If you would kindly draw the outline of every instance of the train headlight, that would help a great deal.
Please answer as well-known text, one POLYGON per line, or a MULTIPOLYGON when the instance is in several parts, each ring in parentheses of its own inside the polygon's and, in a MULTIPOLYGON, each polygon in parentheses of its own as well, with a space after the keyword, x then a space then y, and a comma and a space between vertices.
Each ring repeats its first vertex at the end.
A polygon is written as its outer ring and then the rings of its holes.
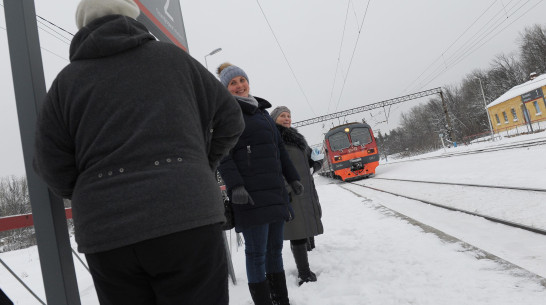
POLYGON ((334 160, 337 161, 341 161, 342 159, 342 157, 340 156, 334 156, 334 160))
POLYGON ((368 148, 367 153, 371 154, 375 152, 375 149, 371 148, 373 149, 369 149, 368 148))

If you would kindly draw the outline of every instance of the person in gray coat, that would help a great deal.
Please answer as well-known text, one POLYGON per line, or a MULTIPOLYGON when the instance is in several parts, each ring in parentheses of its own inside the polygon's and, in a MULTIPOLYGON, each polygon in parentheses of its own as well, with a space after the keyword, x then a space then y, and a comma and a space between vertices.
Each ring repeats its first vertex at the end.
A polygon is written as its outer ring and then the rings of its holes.
MULTIPOLYGON (((289 222, 285 225, 284 240, 290 240, 291 248, 298 270, 299 286, 306 282, 313 282, 317 280, 316 275, 310 270, 307 251, 314 248, 314 236, 324 233, 323 226, 321 221, 322 211, 312 175, 309 170, 313 169, 313 173, 319 170, 322 166, 322 162, 311 158, 311 149, 308 145, 304 137, 296 129, 291 127, 291 112, 286 106, 278 106, 270 114, 275 121, 291 160, 297 170, 304 188, 304 192, 299 196, 291 196, 291 204, 294 211, 294 219, 289 222)), ((286 187, 290 190, 290 185, 286 187)))
POLYGON ((78 251, 85 253, 100 304, 229 304, 227 265, 221 225, 225 220, 221 193, 214 174, 220 161, 236 143, 244 128, 241 109, 229 91, 204 67, 183 50, 170 43, 156 41, 145 26, 134 19, 141 13, 133 0, 82 0, 77 8, 76 19, 79 30, 73 38, 70 48, 70 63, 57 75, 44 101, 37 121, 34 168, 55 194, 71 200, 78 251))

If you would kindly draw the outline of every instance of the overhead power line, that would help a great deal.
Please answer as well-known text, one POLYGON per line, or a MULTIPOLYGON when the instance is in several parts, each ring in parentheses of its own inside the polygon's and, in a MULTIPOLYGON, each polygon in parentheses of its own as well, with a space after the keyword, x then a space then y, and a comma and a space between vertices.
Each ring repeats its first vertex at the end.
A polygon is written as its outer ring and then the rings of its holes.
POLYGON ((341 99, 345 85, 352 63, 358 43, 360 36, 368 10, 371 0, 368 0, 368 1, 365 12, 363 16, 361 24, 358 33, 354 48, 352 53, 347 71, 345 76, 337 104, 336 105, 335 109, 336 111, 338 107, 341 100, 341 99))
MULTIPOLYGON (((503 18, 503 22, 496 24, 494 28, 489 31, 483 38, 477 40, 461 54, 459 54, 456 58, 454 54, 450 57, 450 61, 447 68, 439 71, 436 69, 437 72, 433 75, 432 75, 428 81, 418 88, 422 88, 426 86, 448 70, 455 66, 469 56, 482 47, 502 32, 537 6, 543 1, 540 0, 527 10, 516 18, 512 20, 512 22, 501 28, 500 27, 505 21, 509 19, 503 18), (490 33, 496 32, 496 33, 492 34, 490 33)), ((524 6, 531 0, 529 0, 519 7, 507 17, 510 18, 514 15, 524 6)))
POLYGON ((336 67, 335 71, 334 76, 330 98, 327 109, 328 113, 330 109, 330 105, 332 101, 335 85, 337 78, 337 74, 340 62, 341 53, 345 35, 345 31, 348 17, 349 9, 350 3, 351 5, 351 0, 349 0, 348 3, 346 13, 343 30, 342 35, 341 42, 338 54, 336 67))
POLYGON ((469 26, 460 34, 458 38, 453 41, 448 48, 445 49, 440 56, 439 56, 428 66, 424 69, 422 73, 405 88, 403 92, 406 92, 416 81, 420 79, 422 75, 431 68, 437 61, 441 59, 446 52, 449 51, 454 44, 476 23, 498 0, 494 0, 489 6, 489 7, 480 14, 480 16, 475 19, 470 26, 469 26))
POLYGON ((300 90, 304 96, 308 105, 309 106, 311 111, 316 115, 307 97, 293 69, 288 60, 286 55, 281 46, 279 41, 276 36, 270 23, 268 20, 266 15, 258 0, 256 0, 257 3, 267 24, 268 24, 270 30, 287 64, 293 76, 297 83, 300 90))
MULTIPOLYGON (((36 15, 37 18, 38 28, 62 42, 69 45, 72 38, 68 38, 46 24, 45 25, 44 21, 57 28, 73 36, 75 35, 67 31, 61 27, 50 21, 38 15, 36 15), (40 24, 44 26, 45 27, 41 27, 40 24), (57 34, 49 32, 52 31, 57 34), (46 28, 50 30, 46 30, 46 28)), ((66 61, 70 61, 68 59, 42 46, 40 46, 41 49, 57 57, 66 61)), ((0 25, 0 28, 7 31, 8 30, 0 25)), ((0 7, 1 5, 4 9, 4 5, 0 3, 0 7)))

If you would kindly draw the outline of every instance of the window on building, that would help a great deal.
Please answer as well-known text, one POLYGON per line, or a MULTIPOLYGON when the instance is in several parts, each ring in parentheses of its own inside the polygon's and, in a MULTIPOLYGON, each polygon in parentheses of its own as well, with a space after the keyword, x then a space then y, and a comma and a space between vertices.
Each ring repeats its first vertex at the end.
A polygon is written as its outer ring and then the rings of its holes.
POLYGON ((505 124, 506 124, 510 121, 508 121, 508 117, 506 113, 507 112, 502 112, 504 119, 505 124))
POLYGON ((512 108, 511 111, 513 118, 514 123, 516 121, 518 121, 518 118, 516 112, 514 108, 512 108))
POLYGON ((538 115, 542 114, 541 113, 540 107, 539 106, 538 101, 534 101, 533 104, 535 108, 537 116, 538 115))
POLYGON ((496 122, 497 120, 497 125, 500 125, 500 120, 498 114, 495 114, 496 122))

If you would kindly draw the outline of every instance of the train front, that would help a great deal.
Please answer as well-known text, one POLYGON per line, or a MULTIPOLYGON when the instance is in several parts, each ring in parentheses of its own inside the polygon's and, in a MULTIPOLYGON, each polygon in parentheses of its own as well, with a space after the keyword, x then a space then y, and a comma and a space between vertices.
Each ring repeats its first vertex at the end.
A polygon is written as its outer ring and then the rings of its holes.
POLYGON ((332 128, 325 136, 325 151, 327 155, 328 167, 330 171, 330 176, 340 179, 344 181, 367 177, 375 174, 375 170, 379 163, 379 156, 376 142, 369 124, 359 123, 351 123, 332 128))

